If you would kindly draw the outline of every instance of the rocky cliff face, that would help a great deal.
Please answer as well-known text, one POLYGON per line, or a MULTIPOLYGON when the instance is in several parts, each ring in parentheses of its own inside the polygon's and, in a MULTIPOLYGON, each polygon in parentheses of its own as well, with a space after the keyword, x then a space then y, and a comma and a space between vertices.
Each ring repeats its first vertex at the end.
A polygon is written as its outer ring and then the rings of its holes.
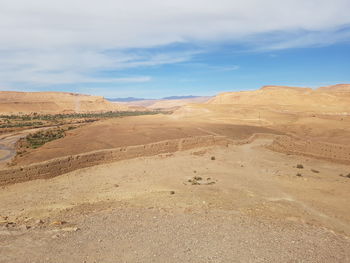
POLYGON ((40 113, 45 114, 68 113, 83 113, 94 112, 117 111, 123 111, 128 110, 127 106, 109 102, 102 97, 85 95, 72 93, 56 92, 16 92, 0 91, 0 110, 1 114, 21 114, 40 113))

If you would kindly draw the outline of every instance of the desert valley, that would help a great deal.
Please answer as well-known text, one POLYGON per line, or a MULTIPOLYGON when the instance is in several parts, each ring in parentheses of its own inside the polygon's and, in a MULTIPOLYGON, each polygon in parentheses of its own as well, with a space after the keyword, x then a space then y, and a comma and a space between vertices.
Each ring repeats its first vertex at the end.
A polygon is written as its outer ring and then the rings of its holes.
POLYGON ((102 97, 58 92, 0 92, 0 262, 272 262, 350 262, 350 84, 339 84, 315 89, 301 87, 267 86, 252 91, 226 92, 210 97, 122 102, 108 101, 102 97))

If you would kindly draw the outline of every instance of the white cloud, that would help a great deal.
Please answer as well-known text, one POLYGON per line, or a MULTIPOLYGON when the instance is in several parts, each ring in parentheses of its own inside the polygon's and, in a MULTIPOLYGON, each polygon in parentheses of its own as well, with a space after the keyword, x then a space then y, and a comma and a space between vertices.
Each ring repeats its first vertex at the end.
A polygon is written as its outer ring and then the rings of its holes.
POLYGON ((167 64, 173 64, 189 60, 196 52, 171 53, 141 54, 129 54, 125 52, 113 52, 113 54, 106 54, 96 50, 60 49, 58 50, 27 50, 23 51, 13 50, 0 52, 0 79, 2 83, 10 86, 11 83, 15 83, 35 85, 69 84, 78 83, 138 83, 151 81, 151 77, 147 76, 116 77, 112 76, 104 77, 91 77, 104 70, 112 70, 116 71, 121 70, 139 67, 157 66, 167 64))
MULTIPOLYGON (((133 53, 124 50, 143 48, 153 48, 175 43, 214 44, 230 41, 248 44, 256 49, 281 49, 293 47, 328 44, 350 39, 349 30, 340 30, 350 25, 350 0, 226 0, 130 0, 126 1, 118 0, 2 0, 0 6, 0 83, 24 82, 39 83, 70 83, 74 81, 111 82, 117 79, 91 77, 94 73, 106 70, 118 70, 139 67, 153 66, 190 61, 197 53, 192 51, 181 52, 133 53)), ((135 75, 131 80, 144 78, 135 75)))
POLYGON ((287 31, 300 30, 313 31, 332 30, 350 23, 350 0, 283 0, 191 0, 154 0, 150 1, 140 0, 131 0, 127 1, 117 0, 62 0, 58 1, 48 0, 5 0, 0 2, 1 47, 35 48, 60 47, 116 48, 147 47, 177 42, 198 41, 215 41, 229 39, 240 39, 250 35, 276 31, 287 31))

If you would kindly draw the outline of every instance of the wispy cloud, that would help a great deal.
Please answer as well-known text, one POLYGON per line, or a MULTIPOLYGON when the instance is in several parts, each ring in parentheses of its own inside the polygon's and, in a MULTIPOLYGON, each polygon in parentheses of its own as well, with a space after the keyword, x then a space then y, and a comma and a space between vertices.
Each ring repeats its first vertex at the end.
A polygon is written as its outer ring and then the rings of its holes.
POLYGON ((129 69, 144 67, 154 67, 169 64, 181 63, 189 60, 199 52, 188 51, 180 53, 178 52, 147 52, 113 51, 104 52, 95 50, 82 50, 62 49, 57 51, 53 50, 46 50, 42 51, 36 50, 24 50, 0 51, 0 79, 3 85, 11 86, 11 84, 22 83, 33 85, 67 84, 74 83, 135 83, 148 82, 153 79, 149 76, 123 76, 123 71, 129 69), (113 70, 114 74, 102 77, 100 75, 106 71, 109 72, 113 70))

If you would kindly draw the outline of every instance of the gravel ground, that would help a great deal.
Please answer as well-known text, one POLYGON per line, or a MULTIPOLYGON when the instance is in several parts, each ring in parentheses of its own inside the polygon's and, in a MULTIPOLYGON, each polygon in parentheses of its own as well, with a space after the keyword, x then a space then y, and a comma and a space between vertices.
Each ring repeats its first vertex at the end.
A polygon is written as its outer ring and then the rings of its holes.
POLYGON ((153 208, 114 208, 108 210, 82 215, 77 215, 70 218, 74 226, 63 226, 56 227, 48 226, 26 230, 21 229, 3 230, 0 241, 0 263, 49 262, 61 263, 74 262, 105 262, 207 262, 350 262, 350 242, 347 238, 333 233, 323 228, 317 228, 310 225, 279 221, 272 222, 241 215, 235 212, 213 211, 190 211, 192 212, 170 210, 166 211, 153 208))

